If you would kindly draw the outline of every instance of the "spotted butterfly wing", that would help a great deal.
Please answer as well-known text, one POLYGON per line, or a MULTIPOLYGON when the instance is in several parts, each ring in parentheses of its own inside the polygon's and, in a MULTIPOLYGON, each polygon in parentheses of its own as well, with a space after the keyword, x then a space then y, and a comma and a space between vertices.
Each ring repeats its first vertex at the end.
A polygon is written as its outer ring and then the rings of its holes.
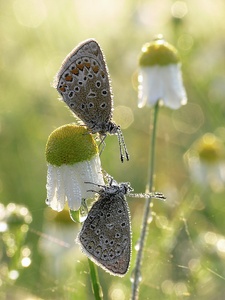
POLYGON ((105 125, 112 119, 112 113, 113 101, 109 76, 103 53, 98 43, 93 39, 89 39, 78 45, 65 59, 55 79, 55 86, 65 102, 69 107, 85 124, 93 132, 100 132, 105 133, 104 130, 105 125))
POLYGON ((98 201, 95 202, 90 211, 87 218, 84 222, 81 230, 78 236, 77 241, 81 246, 83 252, 94 262, 112 275, 123 276, 127 273, 129 267, 131 252, 131 237, 130 218, 129 209, 123 192, 118 190, 114 193, 110 193, 104 192, 100 194, 98 201))

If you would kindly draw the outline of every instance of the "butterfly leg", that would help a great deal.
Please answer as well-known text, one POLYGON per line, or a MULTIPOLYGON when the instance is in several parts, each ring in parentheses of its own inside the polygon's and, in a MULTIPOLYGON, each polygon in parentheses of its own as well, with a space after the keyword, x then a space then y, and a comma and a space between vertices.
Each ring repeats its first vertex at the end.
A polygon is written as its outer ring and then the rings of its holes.
POLYGON ((106 134, 102 135, 104 134, 100 135, 100 142, 98 146, 98 147, 100 151, 99 150, 100 155, 101 157, 101 155, 104 150, 106 145, 105 140, 105 139, 107 135, 106 134))

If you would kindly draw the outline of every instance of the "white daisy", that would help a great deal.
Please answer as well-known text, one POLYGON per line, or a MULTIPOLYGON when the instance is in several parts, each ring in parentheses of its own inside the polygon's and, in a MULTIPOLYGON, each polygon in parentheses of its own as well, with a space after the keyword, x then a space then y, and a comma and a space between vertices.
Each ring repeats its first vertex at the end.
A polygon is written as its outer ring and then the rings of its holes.
MULTIPOLYGON (((58 128, 52 132, 48 139, 46 147, 46 159, 48 164, 47 179, 47 204, 53 209, 57 211, 62 211, 67 200, 70 210, 78 211, 81 205, 82 199, 92 198, 95 193, 87 191, 93 189, 93 183, 102 185, 104 184, 97 144, 92 136, 84 126, 78 126, 73 124, 69 124, 58 128), (90 182, 91 184, 85 183, 90 182)), ((94 190, 98 191, 98 187, 96 185, 94 190)))
POLYGON ((145 44, 142 49, 142 52, 139 59, 138 93, 138 107, 143 107, 146 105, 152 107, 159 101, 169 108, 176 109, 187 103, 187 98, 185 89, 183 85, 181 71, 181 66, 176 49, 171 45, 160 38, 158 38, 152 42, 145 44))

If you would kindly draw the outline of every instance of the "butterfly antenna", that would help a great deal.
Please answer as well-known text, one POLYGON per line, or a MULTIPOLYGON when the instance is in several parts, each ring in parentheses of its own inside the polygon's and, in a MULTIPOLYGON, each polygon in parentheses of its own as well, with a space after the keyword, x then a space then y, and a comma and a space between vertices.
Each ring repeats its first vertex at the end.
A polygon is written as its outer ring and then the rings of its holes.
POLYGON ((86 191, 88 192, 92 192, 96 193, 100 195, 100 192, 95 190, 90 190, 92 189, 86 191))
POLYGON ((128 194, 129 197, 138 198, 154 198, 165 201, 166 199, 166 198, 163 193, 159 192, 153 192, 151 193, 137 193, 139 194, 134 193, 128 194))
POLYGON ((118 140, 119 144, 121 158, 121 162, 125 161, 124 160, 124 155, 126 158, 128 162, 129 160, 129 156, 127 148, 125 142, 120 126, 118 126, 117 131, 118 140))
POLYGON ((100 187, 104 188, 106 186, 98 184, 91 182, 83 182, 86 184, 90 184, 100 187))

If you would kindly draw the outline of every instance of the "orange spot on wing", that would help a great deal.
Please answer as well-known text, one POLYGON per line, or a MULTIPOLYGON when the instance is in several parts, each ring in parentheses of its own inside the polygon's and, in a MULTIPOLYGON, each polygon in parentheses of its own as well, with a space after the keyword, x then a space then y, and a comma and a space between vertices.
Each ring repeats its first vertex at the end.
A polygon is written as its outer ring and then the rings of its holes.
POLYGON ((65 77, 65 80, 68 81, 72 81, 72 75, 69 75, 65 77))
POLYGON ((66 91, 65 86, 61 86, 59 89, 61 90, 59 91, 65 92, 66 91))
POLYGON ((106 73, 102 72, 101 73, 102 78, 105 78, 105 74, 106 73))
POLYGON ((92 66, 92 69, 94 73, 98 73, 99 69, 100 68, 96 65, 97 66, 92 66))
POLYGON ((79 71, 79 69, 78 68, 76 68, 72 70, 71 71, 72 74, 78 75, 79 71))
POLYGON ((84 64, 80 63, 82 64, 77 64, 77 68, 80 70, 83 70, 84 66, 84 64))
POLYGON ((88 62, 86 62, 85 65, 89 70, 90 67, 92 65, 88 62))

